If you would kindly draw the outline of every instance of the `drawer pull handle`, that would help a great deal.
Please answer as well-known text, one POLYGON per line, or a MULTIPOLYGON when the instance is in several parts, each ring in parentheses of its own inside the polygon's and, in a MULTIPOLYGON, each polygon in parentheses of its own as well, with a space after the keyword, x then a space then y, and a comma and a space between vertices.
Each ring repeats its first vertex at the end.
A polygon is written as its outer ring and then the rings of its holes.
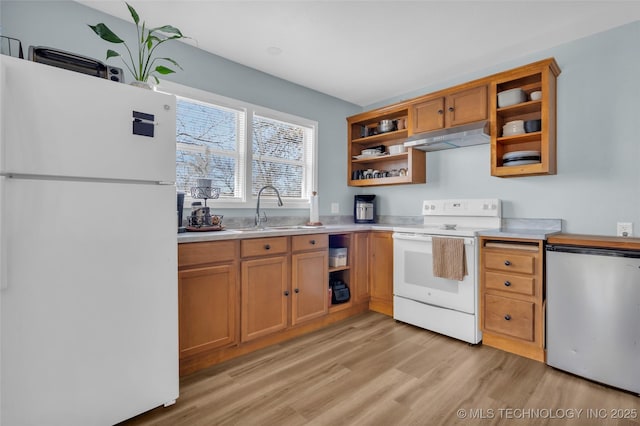
POLYGON ((289 296, 289 291, 287 290, 285 290, 284 293, 285 296, 289 296))
POLYGON ((295 293, 299 293, 300 290, 297 288, 295 289, 294 290, 295 293))
POLYGON ((448 110, 449 112, 453 112, 454 111, 454 107, 449 107, 448 110))
POLYGON ((310 244, 313 245, 317 244, 316 243, 316 240, 310 240, 310 244))
POLYGON ((441 109, 439 109, 438 112, 439 115, 442 115, 444 111, 441 109))
POLYGON ((265 244, 264 247, 265 250, 270 250, 271 246, 269 244, 265 244))
POLYGON ((508 321, 511 320, 511 316, 508 314, 507 313, 504 317, 504 319, 508 321))
POLYGON ((511 285, 510 281, 505 281, 504 284, 506 287, 512 286, 511 285))
POLYGON ((505 266, 510 266, 511 264, 512 263, 508 260, 505 260, 504 263, 505 266))

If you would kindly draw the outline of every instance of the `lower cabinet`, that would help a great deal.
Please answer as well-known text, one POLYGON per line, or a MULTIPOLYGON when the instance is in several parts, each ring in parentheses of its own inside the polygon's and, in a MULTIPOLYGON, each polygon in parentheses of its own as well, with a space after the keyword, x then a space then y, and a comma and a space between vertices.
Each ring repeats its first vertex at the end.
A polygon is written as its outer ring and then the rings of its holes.
POLYGON ((291 300, 292 304, 291 325, 294 326, 309 320, 324 316, 328 313, 328 293, 327 289, 328 283, 328 235, 315 235, 295 236, 291 238, 294 251, 292 258, 292 287, 291 300), (305 252, 295 252, 295 250, 313 250, 305 252))
POLYGON ((544 323, 544 241, 523 239, 500 239, 480 237, 480 318, 483 335, 483 344, 494 347, 526 357, 545 362, 544 323))
POLYGON ((233 241, 179 244, 178 298, 179 302, 179 355, 181 359, 237 343, 238 337, 237 315, 239 314, 239 297, 237 253, 238 243, 233 241))
POLYGON ((369 309, 374 311, 393 316, 393 243, 392 232, 380 231, 374 231, 369 234, 369 284, 370 296, 369 309))
POLYGON ((370 239, 370 232, 359 232, 353 234, 353 255, 352 253, 353 265, 351 271, 351 277, 352 285, 351 290, 354 303, 368 302, 370 298, 369 283, 369 273, 370 251, 369 247, 370 239))
POLYGON ((245 342, 285 329, 287 325, 289 297, 288 262, 288 237, 276 237, 245 240, 241 240, 241 250, 242 256, 259 256, 254 258, 242 260, 241 265, 242 298, 241 321, 241 340, 245 342))
POLYGON ((344 280, 351 290, 350 302, 330 306, 329 291, 329 234, 313 234, 178 244, 178 266, 180 375, 186 375, 215 364, 306 333, 366 311, 369 307, 369 288, 377 297, 372 309, 381 306, 388 307, 386 313, 391 314, 392 300, 392 246, 391 233, 369 232, 331 234, 332 244, 348 249, 348 265, 331 268, 332 277, 344 280))

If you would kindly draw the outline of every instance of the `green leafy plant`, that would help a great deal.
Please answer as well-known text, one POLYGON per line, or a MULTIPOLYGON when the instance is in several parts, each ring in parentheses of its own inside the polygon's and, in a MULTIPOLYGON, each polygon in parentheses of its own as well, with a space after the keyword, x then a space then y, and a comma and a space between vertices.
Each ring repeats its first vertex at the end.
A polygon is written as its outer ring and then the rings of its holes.
POLYGON ((179 29, 169 25, 165 25, 160 27, 147 29, 144 20, 140 26, 140 19, 135 9, 126 2, 127 6, 137 29, 137 54, 135 59, 133 54, 127 43, 114 33, 103 23, 99 23, 95 25, 88 25, 99 37, 108 42, 116 44, 122 44, 126 49, 129 56, 130 64, 116 51, 108 49, 106 55, 107 60, 112 57, 120 57, 127 68, 137 81, 147 82, 149 77, 153 77, 156 83, 160 83, 155 73, 165 75, 173 73, 176 71, 162 65, 156 65, 156 61, 160 60, 167 61, 172 64, 181 69, 183 68, 174 60, 166 57, 152 57, 158 46, 167 41, 186 38, 179 29))

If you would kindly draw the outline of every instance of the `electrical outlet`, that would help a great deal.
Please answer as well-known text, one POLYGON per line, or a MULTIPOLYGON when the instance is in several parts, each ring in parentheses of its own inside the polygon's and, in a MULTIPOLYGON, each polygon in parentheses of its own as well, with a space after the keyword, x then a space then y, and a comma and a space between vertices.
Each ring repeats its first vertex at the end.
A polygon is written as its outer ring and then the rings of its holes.
POLYGON ((617 236, 627 237, 631 237, 633 234, 633 223, 627 222, 618 222, 617 225, 617 236))
POLYGON ((331 212, 332 214, 336 214, 339 213, 339 203, 335 202, 331 203, 331 212))

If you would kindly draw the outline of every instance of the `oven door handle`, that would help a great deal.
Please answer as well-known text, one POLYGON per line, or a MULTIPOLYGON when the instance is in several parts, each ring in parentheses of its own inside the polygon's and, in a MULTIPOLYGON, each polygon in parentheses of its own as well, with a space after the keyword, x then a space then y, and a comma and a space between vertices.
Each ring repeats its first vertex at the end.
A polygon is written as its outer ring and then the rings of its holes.
MULTIPOLYGON (((432 235, 414 233, 396 232, 393 234, 393 238, 399 240, 404 240, 426 242, 432 242, 432 235)), ((463 238, 465 245, 471 245, 471 246, 475 245, 475 238, 463 238)), ((461 237, 439 236, 445 238, 459 238, 461 237)))

